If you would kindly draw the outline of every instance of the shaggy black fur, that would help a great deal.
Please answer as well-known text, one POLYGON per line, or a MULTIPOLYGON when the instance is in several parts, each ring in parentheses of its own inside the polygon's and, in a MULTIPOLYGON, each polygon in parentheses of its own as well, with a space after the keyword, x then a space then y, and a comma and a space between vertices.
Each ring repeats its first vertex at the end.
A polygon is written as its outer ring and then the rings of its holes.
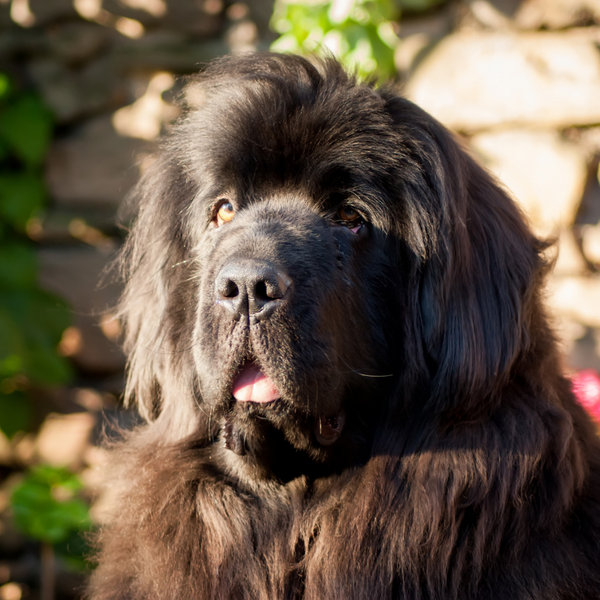
POLYGON ((137 217, 122 259, 127 285, 121 307, 130 361, 128 390, 148 422, 115 450, 119 501, 112 524, 100 534, 99 566, 92 578, 89 595, 92 600, 256 600, 511 599, 580 600, 600 599, 600 449, 593 427, 573 398, 539 295, 546 270, 545 245, 533 237, 510 198, 438 122, 390 89, 359 84, 332 60, 311 63, 299 57, 267 54, 219 60, 187 86, 188 109, 134 195, 137 217), (282 398, 267 404, 236 402, 231 394, 237 372, 253 361, 272 379, 282 398), (263 273, 246 296, 248 273, 263 273))

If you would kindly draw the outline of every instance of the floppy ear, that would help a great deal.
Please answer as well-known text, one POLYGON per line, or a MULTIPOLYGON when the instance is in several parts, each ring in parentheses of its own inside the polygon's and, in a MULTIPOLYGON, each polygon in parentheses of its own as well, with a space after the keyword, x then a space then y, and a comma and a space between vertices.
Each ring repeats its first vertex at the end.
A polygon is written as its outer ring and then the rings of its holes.
POLYGON ((179 213, 193 196, 188 181, 174 160, 170 160, 168 153, 163 152, 151 166, 133 191, 125 206, 126 219, 133 217, 133 224, 120 258, 121 273, 126 283, 118 311, 125 328, 125 350, 128 355, 128 377, 125 395, 127 403, 135 399, 142 417, 149 421, 157 418, 170 403, 178 402, 178 410, 169 412, 184 413, 183 422, 193 420, 182 405, 185 398, 194 398, 193 382, 188 380, 194 369, 185 366, 190 357, 191 340, 186 339, 195 307, 193 299, 180 296, 191 286, 179 286, 178 281, 189 277, 190 263, 186 235, 182 228, 183 219, 179 213))
POLYGON ((475 162, 442 125, 410 102, 396 98, 387 104, 407 148, 412 174, 402 198, 411 227, 419 232, 407 241, 419 263, 415 275, 419 296, 412 305, 419 307, 414 331, 419 332, 431 378, 432 400, 437 406, 473 412, 485 407, 507 383, 532 344, 533 319, 541 315, 537 292, 546 266, 541 254, 548 247, 532 235, 515 204, 487 172, 475 162))

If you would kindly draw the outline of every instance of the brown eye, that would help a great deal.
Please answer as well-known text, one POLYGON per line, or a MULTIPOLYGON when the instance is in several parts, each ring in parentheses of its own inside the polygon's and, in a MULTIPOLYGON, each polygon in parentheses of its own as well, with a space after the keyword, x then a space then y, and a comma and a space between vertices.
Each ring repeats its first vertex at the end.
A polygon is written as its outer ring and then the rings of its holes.
POLYGON ((348 205, 343 205, 338 211, 338 216, 340 220, 350 224, 356 222, 361 219, 361 215, 355 209, 348 205))
POLYGON ((230 202, 224 201, 219 207, 216 214, 216 223, 218 227, 222 226, 225 223, 229 222, 233 219, 235 215, 235 211, 233 206, 230 202))
POLYGON ((344 204, 338 209, 333 221, 336 224, 344 226, 354 233, 357 233, 362 230, 365 224, 365 220, 361 213, 350 205, 344 204))

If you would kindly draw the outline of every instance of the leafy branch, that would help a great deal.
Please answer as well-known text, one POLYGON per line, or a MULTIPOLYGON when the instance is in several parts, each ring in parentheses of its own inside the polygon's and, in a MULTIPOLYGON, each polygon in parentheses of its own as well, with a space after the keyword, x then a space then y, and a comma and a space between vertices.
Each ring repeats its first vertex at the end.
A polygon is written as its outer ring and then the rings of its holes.
POLYGON ((399 16, 399 9, 389 0, 345 0, 332 2, 318 1, 306 2, 291 0, 277 0, 271 23, 272 28, 281 35, 271 46, 272 50, 309 54, 327 51, 340 59, 347 67, 357 70, 358 75, 365 78, 373 76, 387 78, 395 76, 394 53, 399 41, 394 28, 394 22, 399 16))
POLYGON ((38 287, 36 248, 27 235, 28 225, 46 203, 47 193, 43 176, 43 164, 53 132, 53 117, 37 96, 17 89, 5 74, 0 73, 0 430, 9 437, 20 430, 27 430, 30 424, 30 407, 25 391, 29 385, 56 385, 66 383, 71 375, 69 363, 57 353, 57 347, 63 332, 70 322, 69 308, 64 301, 38 287))
MULTIPOLYGON (((26 535, 41 542, 42 576, 42 600, 53 600, 54 593, 55 550, 57 546, 66 542, 84 531, 88 531, 91 527, 88 503, 80 495, 83 489, 83 485, 79 477, 64 468, 45 465, 40 465, 29 470, 21 482, 13 491, 11 498, 11 506, 16 526, 26 535)), ((77 557, 69 557, 72 563, 77 557)))

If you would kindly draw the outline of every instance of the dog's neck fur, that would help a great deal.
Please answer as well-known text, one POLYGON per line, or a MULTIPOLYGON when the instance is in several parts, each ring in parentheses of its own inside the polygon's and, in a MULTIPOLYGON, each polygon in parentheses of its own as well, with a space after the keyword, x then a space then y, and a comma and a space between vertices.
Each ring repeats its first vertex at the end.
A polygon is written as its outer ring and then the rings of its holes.
MULTIPOLYGON (((104 550, 105 559, 94 578, 127 581, 120 570, 134 565, 154 576, 131 578, 119 598, 181 598, 300 599, 387 597, 423 598, 506 597, 499 594, 510 577, 510 565, 533 569, 531 584, 552 598, 569 577, 585 568, 585 558, 578 562, 564 550, 565 530, 579 527, 577 520, 591 518, 590 507, 579 493, 584 468, 582 443, 561 414, 548 412, 544 419, 523 405, 518 411, 514 405, 494 416, 494 427, 465 426, 460 436, 414 436, 404 447, 404 456, 393 455, 396 434, 391 431, 364 467, 311 481, 302 475, 286 483, 263 481, 244 491, 235 475, 215 467, 220 454, 230 452, 222 444, 190 438, 167 446, 146 445, 149 431, 137 433, 118 457, 128 472, 127 486, 104 550), (524 564, 529 544, 544 544, 547 563, 562 562, 544 572, 544 579, 535 579, 533 565, 524 564), (387 559, 370 562, 377 547, 387 559), (531 533, 527 538, 513 534, 524 528, 531 533), (554 543, 542 542, 551 530, 554 543), (525 546, 515 545, 516 538, 524 540, 525 546)), ((586 484, 598 487, 596 479, 586 484)))

